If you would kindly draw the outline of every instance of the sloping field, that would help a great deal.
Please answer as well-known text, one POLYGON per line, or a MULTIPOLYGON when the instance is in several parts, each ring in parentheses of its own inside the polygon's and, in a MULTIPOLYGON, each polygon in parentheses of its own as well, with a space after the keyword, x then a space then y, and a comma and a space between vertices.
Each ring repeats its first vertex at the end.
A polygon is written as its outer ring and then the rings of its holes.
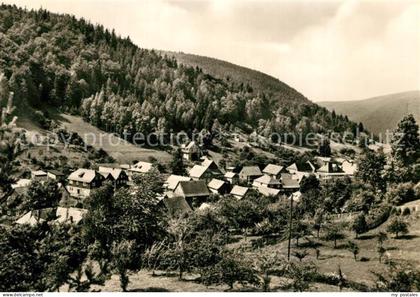
POLYGON ((144 161, 148 161, 150 157, 156 158, 160 163, 169 163, 172 158, 170 154, 166 152, 158 150, 149 149, 134 145, 110 133, 105 132, 97 128, 86 122, 80 117, 65 114, 61 114, 63 127, 70 131, 78 133, 85 141, 86 144, 91 145, 98 149, 101 148, 114 158, 118 163, 130 163, 135 160, 144 161))

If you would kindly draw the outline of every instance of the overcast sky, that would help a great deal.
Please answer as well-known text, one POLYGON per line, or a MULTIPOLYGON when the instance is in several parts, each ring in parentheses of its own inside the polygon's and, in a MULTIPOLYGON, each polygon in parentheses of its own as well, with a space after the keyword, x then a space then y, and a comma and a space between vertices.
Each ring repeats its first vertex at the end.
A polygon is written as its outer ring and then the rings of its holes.
POLYGON ((291 0, 287 1, 207 0, 37 0, 0 0, 6 3, 12 3, 29 8, 42 7, 55 12, 69 13, 89 19, 95 23, 101 23, 124 36, 129 35, 132 40, 141 47, 187 52, 214 57, 262 71, 278 78, 295 88, 313 101, 360 99, 395 92, 420 89, 420 1, 397 0, 393 1, 372 0, 368 1, 329 1, 291 0))

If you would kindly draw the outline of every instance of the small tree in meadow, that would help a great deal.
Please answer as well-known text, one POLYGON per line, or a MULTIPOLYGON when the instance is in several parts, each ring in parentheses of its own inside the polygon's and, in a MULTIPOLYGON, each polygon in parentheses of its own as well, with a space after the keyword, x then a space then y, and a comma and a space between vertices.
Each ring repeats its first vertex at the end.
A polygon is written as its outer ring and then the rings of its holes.
POLYGON ((257 270, 260 274, 261 281, 261 285, 264 292, 270 292, 270 286, 271 280, 270 273, 276 271, 280 270, 285 263, 287 262, 282 258, 279 253, 274 253, 268 252, 258 256, 256 263, 257 270))
POLYGON ((135 253, 134 249, 135 245, 134 241, 123 240, 123 241, 114 244, 111 251, 113 258, 113 263, 116 270, 119 276, 121 289, 125 292, 127 291, 127 287, 129 283, 128 271, 132 264, 134 257, 135 253))
POLYGON ((337 241, 345 238, 345 236, 343 232, 343 226, 340 225, 342 224, 333 224, 328 227, 325 239, 329 241, 333 241, 334 243, 334 248, 337 248, 337 241))
POLYGON ((309 254, 307 250, 302 250, 304 251, 295 251, 293 254, 295 257, 299 259, 299 262, 303 262, 302 261, 305 257, 309 255, 309 254))
POLYGON ((205 284, 217 283, 218 284, 224 284, 228 285, 230 290, 232 290, 236 282, 243 285, 247 284, 252 285, 259 285, 260 283, 257 272, 253 267, 252 263, 248 262, 239 251, 223 251, 221 259, 216 265, 208 269, 206 273, 203 278, 205 284))
POLYGON ((305 264, 290 262, 286 267, 284 271, 284 276, 292 280, 285 286, 291 289, 296 292, 300 292, 307 291, 310 287, 311 282, 313 282, 317 273, 317 267, 311 264, 305 264))
POLYGON ((348 249, 353 255, 356 262, 357 260, 357 256, 359 253, 359 248, 357 244, 351 241, 349 241, 348 244, 348 249))
POLYGON ((387 234, 384 232, 379 232, 377 236, 377 247, 378 259, 381 264, 382 260, 382 259, 386 251, 385 247, 383 245, 384 243, 388 238, 387 234))
POLYGON ((368 231, 368 227, 365 216, 363 213, 361 213, 355 218, 351 227, 352 229, 356 234, 356 238, 358 238, 358 235, 362 234, 368 231))
POLYGON ((408 228, 408 224, 398 217, 395 217, 388 226, 387 228, 387 232, 389 232, 395 234, 395 238, 398 239, 401 233, 402 234, 406 234, 409 232, 408 228))
POLYGON ((379 263, 382 263, 382 259, 386 251, 386 250, 382 245, 378 245, 377 248, 378 257, 379 263))

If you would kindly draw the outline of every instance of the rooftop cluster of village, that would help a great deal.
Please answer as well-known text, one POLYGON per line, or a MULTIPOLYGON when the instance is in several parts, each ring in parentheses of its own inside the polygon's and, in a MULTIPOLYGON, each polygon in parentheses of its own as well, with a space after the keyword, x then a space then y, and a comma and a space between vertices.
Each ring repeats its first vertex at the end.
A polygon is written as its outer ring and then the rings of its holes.
MULTIPOLYGON (((223 196, 230 195, 238 199, 242 199, 254 190, 263 196, 290 199, 299 201, 301 194, 299 190, 302 179, 311 175, 316 176, 321 182, 332 179, 347 177, 352 178, 357 169, 356 163, 352 160, 343 158, 323 157, 316 157, 313 162, 309 161, 301 164, 295 163, 288 166, 283 166, 276 164, 268 164, 263 168, 256 166, 230 167, 222 168, 209 156, 204 153, 196 142, 192 141, 181 148, 183 161, 188 165, 188 175, 181 175, 158 173, 164 179, 162 194, 158 194, 158 199, 169 213, 173 215, 208 207, 211 195, 218 195, 223 196)), ((69 219, 76 223, 82 219, 82 215, 86 212, 81 206, 81 202, 89 196, 93 190, 97 189, 107 182, 112 183, 115 188, 132 186, 134 175, 145 174, 158 168, 149 162, 140 161, 133 164, 99 164, 96 169, 79 168, 67 176, 56 170, 43 170, 31 171, 31 179, 19 179, 12 187, 13 189, 11 195, 21 195, 27 190, 32 181, 45 181, 49 179, 58 181, 62 197, 59 208, 50 211, 56 212, 59 222, 69 219)), ((16 222, 22 224, 35 224, 42 217, 34 211, 30 211, 16 222)))

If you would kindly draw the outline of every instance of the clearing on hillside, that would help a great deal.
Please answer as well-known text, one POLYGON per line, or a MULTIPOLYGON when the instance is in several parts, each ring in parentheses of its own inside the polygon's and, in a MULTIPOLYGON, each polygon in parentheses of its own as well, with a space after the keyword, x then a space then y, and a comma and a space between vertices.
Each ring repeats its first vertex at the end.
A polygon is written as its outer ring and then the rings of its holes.
POLYGON ((85 141, 87 145, 91 145, 98 149, 101 148, 114 158, 118 163, 131 163, 135 160, 144 161, 148 161, 151 156, 162 163, 169 163, 172 158, 170 154, 166 152, 152 149, 149 149, 134 145, 126 141, 111 133, 105 132, 97 128, 86 122, 80 117, 66 114, 62 114, 63 121, 62 124, 67 130, 78 133, 85 141))

